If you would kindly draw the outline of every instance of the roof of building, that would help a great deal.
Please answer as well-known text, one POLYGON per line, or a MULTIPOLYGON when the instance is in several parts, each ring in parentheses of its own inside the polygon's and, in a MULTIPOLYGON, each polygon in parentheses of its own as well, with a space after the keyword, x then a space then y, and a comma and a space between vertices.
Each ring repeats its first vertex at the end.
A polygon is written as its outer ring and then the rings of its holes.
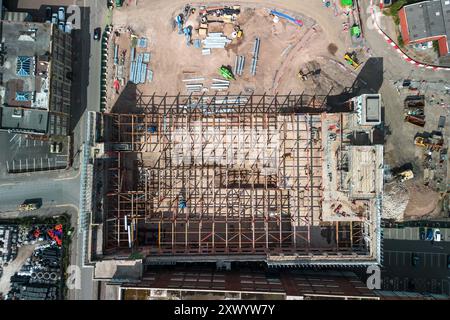
POLYGON ((52 33, 52 25, 48 24, 13 21, 2 21, 3 54, 0 69, 2 80, 0 87, 0 101, 3 108, 1 126, 4 129, 14 128, 40 132, 47 129, 47 115, 43 116, 43 110, 48 111, 49 107, 50 67, 50 57, 52 33), (17 110, 24 108, 21 118, 11 116, 17 110))
POLYGON ((416 41, 427 38, 439 36, 447 36, 447 43, 450 48, 450 0, 431 0, 403 6, 406 14, 408 32, 410 41, 416 41))
POLYGON ((1 128, 5 130, 9 130, 21 132, 26 132, 45 133, 47 129, 48 116, 48 112, 43 110, 37 110, 22 108, 5 107, 1 107, 1 128))

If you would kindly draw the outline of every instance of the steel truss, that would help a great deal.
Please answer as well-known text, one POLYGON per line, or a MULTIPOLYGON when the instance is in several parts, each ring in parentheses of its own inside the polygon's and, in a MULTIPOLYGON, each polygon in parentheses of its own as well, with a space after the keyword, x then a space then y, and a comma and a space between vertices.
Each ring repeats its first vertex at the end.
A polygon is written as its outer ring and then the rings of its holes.
POLYGON ((109 138, 113 163, 109 168, 108 210, 106 223, 107 249, 138 247, 148 254, 294 254, 350 252, 364 243, 359 223, 334 223, 336 246, 324 247, 315 245, 312 240, 312 228, 320 225, 322 192, 322 150, 320 113, 324 111, 326 96, 319 97, 302 95, 262 96, 153 96, 139 96, 137 102, 139 114, 106 114, 110 124, 109 138), (112 151, 118 144, 128 146, 126 150, 112 151), (183 200, 187 203, 185 208, 179 205, 183 200))

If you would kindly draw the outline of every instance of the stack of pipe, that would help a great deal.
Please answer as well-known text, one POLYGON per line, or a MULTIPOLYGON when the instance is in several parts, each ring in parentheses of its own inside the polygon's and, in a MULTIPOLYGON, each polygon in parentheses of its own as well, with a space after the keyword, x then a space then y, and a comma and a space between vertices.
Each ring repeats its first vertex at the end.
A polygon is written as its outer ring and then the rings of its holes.
POLYGON ((114 64, 117 65, 118 63, 118 62, 119 56, 118 58, 119 46, 116 44, 115 43, 114 50, 114 64))
POLYGON ((191 78, 182 80, 182 81, 187 83, 185 85, 188 93, 200 92, 203 88, 203 84, 198 82, 198 81, 202 81, 205 79, 202 77, 198 77, 200 78, 191 78), (193 82, 195 83, 190 83, 193 82))
POLYGON ((256 73, 256 66, 258 59, 260 44, 260 40, 258 37, 255 39, 255 43, 254 45, 252 62, 251 67, 251 73, 254 77, 256 73))
POLYGON ((242 74, 245 62, 245 56, 236 56, 234 71, 234 74, 242 76, 242 74))
POLYGON ((211 85, 211 89, 214 90, 220 91, 223 90, 227 90, 229 87, 230 82, 228 80, 216 79, 217 78, 213 79, 213 84, 211 85))
POLYGON ((202 41, 204 50, 205 49, 221 48, 225 48, 227 44, 231 43, 231 41, 221 33, 209 33, 207 37, 202 41))
POLYGON ((141 83, 142 84, 146 83, 147 71, 148 67, 146 63, 143 62, 143 54, 138 54, 137 59, 136 61, 131 60, 130 71, 130 82, 137 84, 141 83))

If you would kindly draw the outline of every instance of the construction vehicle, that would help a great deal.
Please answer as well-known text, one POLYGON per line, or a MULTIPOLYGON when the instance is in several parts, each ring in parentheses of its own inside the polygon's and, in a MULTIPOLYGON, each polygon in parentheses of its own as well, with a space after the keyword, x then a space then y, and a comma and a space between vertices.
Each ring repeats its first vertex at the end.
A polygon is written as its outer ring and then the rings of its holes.
POLYGON ((352 66, 355 70, 359 68, 360 64, 357 59, 355 51, 351 53, 347 53, 344 55, 344 59, 346 60, 348 64, 352 66))
POLYGON ((19 205, 18 209, 20 210, 18 211, 30 211, 38 209, 38 207, 36 203, 30 203, 26 204, 24 203, 20 205, 19 205))
POLYGON ((183 28, 183 32, 186 38, 186 42, 187 46, 190 46, 191 44, 192 28, 191 26, 186 26, 188 27, 183 28))
POLYGON ((422 95, 415 95, 413 96, 407 96, 404 101, 404 107, 407 108, 423 108, 425 105, 425 97, 422 95))
POLYGON ((229 67, 225 66, 221 66, 219 69, 219 73, 227 80, 235 80, 235 78, 232 72, 229 67))
POLYGON ((234 32, 236 32, 236 38, 241 38, 243 36, 243 32, 241 28, 239 27, 241 26, 235 26, 234 28, 234 32))
POLYGON ((405 120, 406 121, 410 123, 414 124, 421 127, 424 127, 426 122, 425 121, 424 119, 418 116, 410 115, 406 115, 405 120))
POLYGON ((417 136, 414 141, 415 145, 429 149, 432 151, 438 151, 442 148, 443 144, 443 140, 442 137, 438 138, 437 139, 434 135, 430 138, 421 136, 417 136))
POLYGON ((301 69, 300 70, 298 73, 298 77, 302 79, 302 81, 304 81, 308 80, 308 76, 311 75, 316 75, 320 74, 321 70, 322 69, 312 70, 307 70, 306 72, 301 69))
POLYGON ((396 178, 399 179, 400 182, 403 182, 414 178, 414 175, 412 170, 406 170, 402 172, 401 172, 396 175, 396 178))
POLYGON ((177 23, 178 30, 178 34, 183 34, 183 19, 181 14, 179 15, 175 18, 176 25, 177 23))

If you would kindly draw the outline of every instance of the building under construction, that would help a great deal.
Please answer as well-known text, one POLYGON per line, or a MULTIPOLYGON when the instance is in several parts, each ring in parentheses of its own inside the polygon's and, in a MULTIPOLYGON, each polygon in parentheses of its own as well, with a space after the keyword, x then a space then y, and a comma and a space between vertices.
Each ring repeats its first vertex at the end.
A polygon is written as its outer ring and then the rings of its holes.
POLYGON ((146 263, 170 263, 174 261, 266 261, 269 265, 304 264, 373 264, 380 260, 380 224, 383 177, 383 145, 373 145, 373 127, 381 122, 380 95, 364 95, 353 99, 345 105, 352 111, 344 113, 327 113, 326 96, 287 95, 281 96, 254 95, 224 96, 153 96, 138 96, 136 114, 103 114, 102 123, 105 143, 96 157, 105 163, 104 234, 104 256, 138 252, 146 256, 146 263))

